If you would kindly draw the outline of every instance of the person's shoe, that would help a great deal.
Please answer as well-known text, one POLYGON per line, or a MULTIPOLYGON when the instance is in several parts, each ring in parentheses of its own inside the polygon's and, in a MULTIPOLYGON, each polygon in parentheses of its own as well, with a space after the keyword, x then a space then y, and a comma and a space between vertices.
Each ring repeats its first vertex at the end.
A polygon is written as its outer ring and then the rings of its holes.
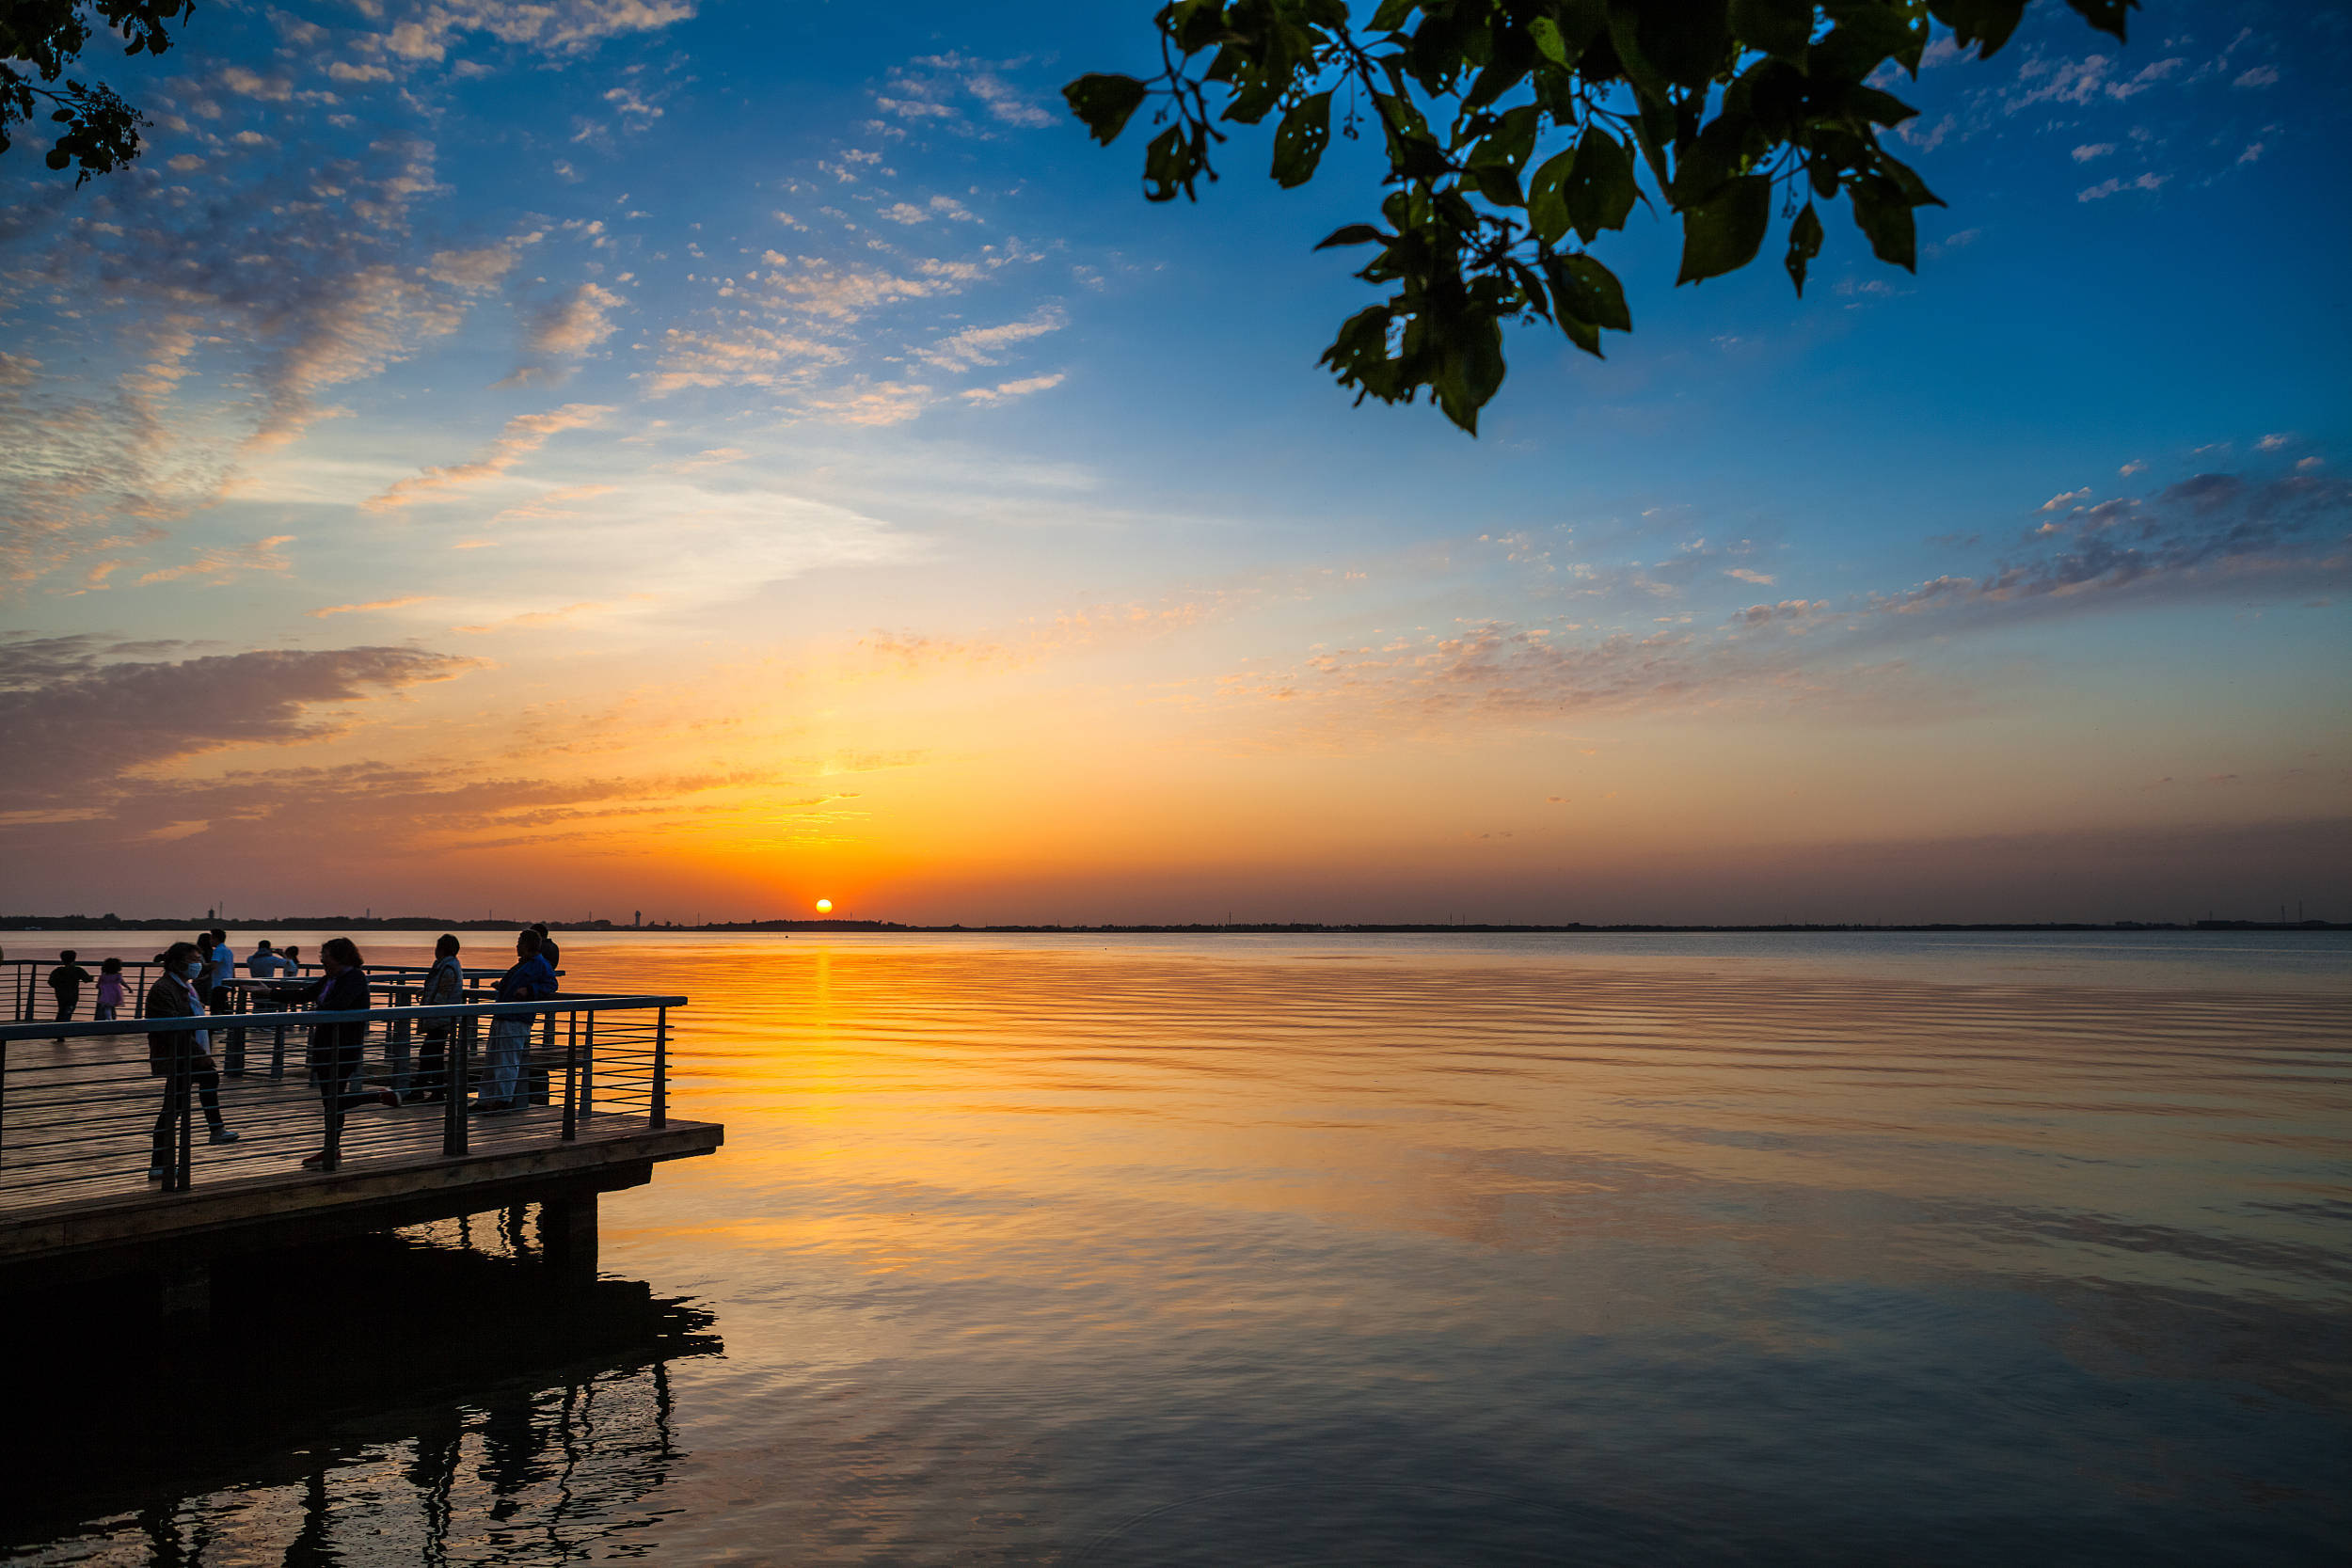
POLYGON ((469 1108, 469 1114, 482 1115, 496 1114, 508 1108, 510 1102, 504 1101, 489 1100, 476 1100, 469 1108))
POLYGON ((209 1140, 211 1144, 219 1145, 233 1144, 240 1141, 241 1134, 234 1131, 224 1127, 212 1131, 209 1140))
POLYGON ((374 1097, 379 1103, 390 1108, 396 1108, 402 1103, 400 1095, 388 1088, 374 1092, 374 1097))
POLYGON ((311 1168, 324 1166, 329 1156, 325 1149, 304 1159, 300 1163, 303 1167, 311 1168))
POLYGON ((152 1164, 147 1170, 147 1180, 167 1180, 170 1174, 170 1169, 167 1165, 152 1164))

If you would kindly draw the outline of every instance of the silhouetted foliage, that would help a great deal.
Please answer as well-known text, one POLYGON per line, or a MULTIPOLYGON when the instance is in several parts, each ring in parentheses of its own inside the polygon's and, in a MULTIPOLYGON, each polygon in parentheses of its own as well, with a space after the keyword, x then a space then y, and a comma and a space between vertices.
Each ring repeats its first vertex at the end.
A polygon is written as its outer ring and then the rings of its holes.
MULTIPOLYGON (((1599 356, 1602 331, 1632 327, 1618 278, 1587 249, 1600 232, 1623 228, 1637 200, 1680 216, 1683 245, 1677 284, 1737 271, 1757 256, 1777 216, 1787 220, 1786 268, 1800 293, 1825 234, 1817 204, 1842 197, 1876 257, 1915 269, 1915 208, 1944 203, 1879 138, 1917 111, 1870 82, 1890 65, 1915 75, 1935 22, 1984 57, 2016 29, 2028 0, 1384 0, 1359 33, 1346 0, 1176 0, 1157 12, 1163 71, 1152 78, 1089 73, 1062 89, 1074 114, 1107 146, 1144 104, 1159 102, 1142 170, 1147 199, 1194 198, 1228 121, 1255 125, 1277 112, 1270 173, 1286 189, 1313 179, 1337 120, 1343 138, 1376 130, 1388 156, 1379 223, 1347 224, 1317 246, 1378 246, 1357 277, 1394 292, 1344 322, 1321 361, 1362 398, 1411 403, 1422 389, 1466 432, 1503 381, 1502 320, 1550 320, 1579 347, 1599 356)), ((2122 40, 2134 0, 2066 0, 2093 26, 2122 40)))
POLYGON ((137 157, 145 117, 104 84, 66 78, 61 88, 54 85, 78 58, 100 24, 124 40, 126 55, 161 54, 171 46, 166 24, 183 21, 194 11, 194 0, 0 0, 0 153, 11 148, 11 129, 47 106, 47 119, 60 128, 44 160, 53 171, 77 166, 76 187, 95 174, 111 172, 137 157))

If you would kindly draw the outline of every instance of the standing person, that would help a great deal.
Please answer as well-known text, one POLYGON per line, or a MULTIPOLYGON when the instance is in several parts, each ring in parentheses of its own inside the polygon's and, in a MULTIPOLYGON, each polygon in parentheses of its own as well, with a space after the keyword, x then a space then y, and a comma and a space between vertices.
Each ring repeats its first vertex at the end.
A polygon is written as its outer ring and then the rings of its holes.
MULTIPOLYGON (((56 1022, 71 1022, 77 1007, 81 988, 94 978, 78 964, 76 950, 64 950, 59 953, 60 963, 50 972, 46 981, 56 998, 56 1022)), ((57 1037, 56 1043, 63 1044, 63 1035, 57 1037)))
MULTIPOLYGON (((420 1024, 419 1070, 415 1088, 405 1098, 410 1101, 440 1102, 447 1099, 447 1048, 452 1036, 452 1021, 442 1020, 420 1024)), ((454 934, 445 933, 437 940, 435 962, 423 985, 418 1004, 424 1006, 456 1006, 463 1004, 465 980, 460 958, 461 942, 454 934)))
MULTIPOLYGON (((148 1034, 150 1073, 167 1079, 165 1095, 152 1130, 150 1180, 168 1178, 175 1164, 177 1124, 186 1109, 191 1087, 198 1090, 213 1145, 235 1144, 240 1135, 225 1127, 219 1105, 219 1078, 209 1053, 209 1040, 204 1030, 182 1030, 148 1034)), ((199 989, 207 970, 194 943, 176 942, 163 955, 164 970, 148 991, 145 1013, 149 1019, 201 1017, 206 1013, 199 989)))
MULTIPOLYGON (((213 1014, 226 1014, 235 1011, 236 995, 230 988, 236 976, 236 960, 226 930, 217 928, 211 932, 214 942, 207 1006, 213 1014)), ((243 1076, 245 1064, 246 1030, 238 1026, 227 1032, 224 1054, 226 1069, 230 1076, 243 1076)))
POLYGON ((532 928, 539 934, 541 941, 540 955, 551 971, 559 969, 561 961, 559 945, 549 933, 549 927, 547 922, 542 921, 534 924, 532 928))
POLYGON ((290 944, 280 951, 281 961, 287 966, 286 972, 289 975, 298 976, 305 966, 299 957, 301 951, 297 945, 290 944))
POLYGON ((258 943, 255 951, 246 961, 247 974, 256 979, 273 979, 282 971, 291 971, 292 966, 284 957, 274 950, 272 942, 262 938, 258 943))
MULTIPOLYGON (((522 1069, 534 1016, 527 1013, 494 1017, 486 1051, 485 1089, 471 1109, 482 1114, 502 1114, 520 1110, 522 1069)), ((538 931, 528 928, 518 934, 516 944, 517 960, 498 981, 495 1001, 513 1002, 538 1000, 556 994, 558 980, 542 955, 538 931)))
POLYGON ((102 962, 94 1006, 94 1020, 104 1022, 116 1020, 126 993, 126 982, 123 976, 123 963, 119 958, 108 958, 102 962))
MULTIPOLYGON (((306 1168, 324 1165, 340 1143, 339 1133, 344 1113, 350 1106, 373 1102, 397 1107, 400 1099, 389 1090, 367 1090, 359 1080, 367 1029, 365 1022, 343 1022, 312 1026, 309 1064, 311 1080, 321 1095, 328 1134, 327 1146, 301 1162, 306 1168)), ((370 993, 361 954, 349 938, 336 937, 323 944, 320 951, 324 976, 307 991, 316 1012, 364 1011, 370 1005, 370 993)))

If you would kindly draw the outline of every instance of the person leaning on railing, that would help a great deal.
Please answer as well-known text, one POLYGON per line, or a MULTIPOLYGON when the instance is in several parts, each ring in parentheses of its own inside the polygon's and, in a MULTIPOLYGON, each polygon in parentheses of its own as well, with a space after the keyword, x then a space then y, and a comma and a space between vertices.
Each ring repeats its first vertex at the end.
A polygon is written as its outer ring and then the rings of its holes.
MULTIPOLYGON (((492 1019, 487 1044, 484 1091, 471 1109, 477 1113, 494 1115, 516 1112, 523 1108, 522 1069, 531 1037, 533 1015, 501 1015, 492 1019)), ((517 961, 499 980, 494 996, 498 1002, 532 1001, 553 996, 559 988, 557 976, 542 956, 542 940, 536 930, 525 929, 516 938, 517 961)))
MULTIPOLYGON (((350 1106, 373 1102, 396 1107, 401 1101, 391 1090, 367 1090, 359 1078, 368 1025, 364 1021, 318 1024, 312 1027, 310 1045, 310 1074, 320 1094, 328 1126, 339 1127, 342 1116, 350 1106)), ((336 937, 322 944, 319 955, 326 974, 305 992, 316 1011, 367 1011, 371 999, 361 954, 349 938, 336 937)), ((302 1161, 305 1167, 325 1165, 331 1157, 329 1147, 302 1161)))
MULTIPOLYGON (((405 1097, 410 1101, 444 1101, 447 1094, 447 1052, 453 1027, 447 1019, 420 1024, 419 1069, 414 1087, 405 1097)), ((418 1005, 425 1006, 458 1006, 464 1001, 465 978, 459 956, 461 945, 456 935, 445 933, 437 940, 435 963, 422 986, 418 1005)))
MULTIPOLYGON (((190 1029, 148 1034, 150 1075, 167 1079, 163 1102, 153 1127, 149 1180, 168 1178, 175 1162, 177 1126, 186 1108, 191 1086, 198 1090, 213 1145, 235 1143, 240 1135, 225 1127, 219 1104, 219 1076, 210 1054, 207 1032, 190 1029)), ((199 990, 206 975, 206 966, 193 942, 175 942, 163 956, 164 971, 151 987, 146 999, 146 1016, 151 1019, 200 1017, 207 1013, 199 990)))

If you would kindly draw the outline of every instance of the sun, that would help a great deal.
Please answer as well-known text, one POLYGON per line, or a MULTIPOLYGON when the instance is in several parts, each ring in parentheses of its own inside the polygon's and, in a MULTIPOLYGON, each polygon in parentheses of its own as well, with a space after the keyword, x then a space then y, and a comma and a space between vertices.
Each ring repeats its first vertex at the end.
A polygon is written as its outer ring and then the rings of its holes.
POLYGON ((833 902, 830 898, 820 898, 816 901, 815 908, 819 914, 830 913, 834 907, 833 902))

